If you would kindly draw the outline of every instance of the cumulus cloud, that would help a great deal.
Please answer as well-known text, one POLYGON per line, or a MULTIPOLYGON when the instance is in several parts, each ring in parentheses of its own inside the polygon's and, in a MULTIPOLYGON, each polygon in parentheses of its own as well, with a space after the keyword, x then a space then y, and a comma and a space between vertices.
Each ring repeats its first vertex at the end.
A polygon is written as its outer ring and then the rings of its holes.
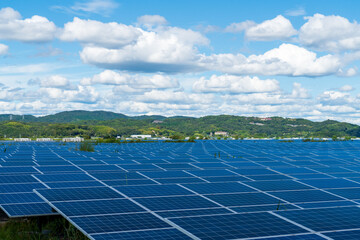
POLYGON ((0 9, 0 39, 9 40, 15 40, 23 42, 44 42, 51 41, 55 36, 57 29, 54 23, 50 21, 46 18, 41 16, 35 15, 30 18, 23 19, 22 21, 20 13, 11 8, 8 7, 0 9))
POLYGON ((330 54, 325 56, 317 57, 317 54, 306 49, 292 44, 281 44, 279 47, 266 52, 262 55, 250 55, 248 58, 241 54, 233 55, 235 54, 222 54, 212 55, 203 59, 201 64, 209 69, 221 71, 226 73, 246 75, 256 74, 261 75, 277 75, 300 76, 319 76, 337 73, 341 68, 341 62, 339 57, 330 54))
POLYGON ((344 92, 349 92, 354 90, 354 87, 350 85, 344 85, 338 89, 341 91, 344 92))
POLYGON ((308 21, 300 28, 299 35, 299 39, 302 44, 306 46, 311 47, 318 50, 329 51, 356 50, 360 49, 360 25, 356 22, 351 22, 347 19, 343 17, 333 15, 329 16, 325 16, 321 14, 316 14, 309 17, 304 18, 308 21))
POLYGON ((204 94, 188 93, 181 91, 173 92, 175 91, 153 90, 149 92, 145 92, 143 95, 139 95, 136 99, 137 101, 146 102, 156 103, 160 102, 167 103, 191 104, 192 103, 203 104, 207 104, 211 102, 215 99, 215 96, 211 94, 204 94))
POLYGON ((62 41, 78 41, 85 44, 90 44, 99 46, 112 48, 119 47, 135 42, 144 32, 139 28, 118 23, 114 22, 108 23, 103 23, 98 21, 92 20, 85 20, 75 17, 72 22, 69 22, 65 24, 61 34, 59 37, 62 41))
POLYGON ((78 86, 76 89, 70 90, 63 89, 51 87, 43 87, 39 89, 38 88, 38 93, 45 99, 50 102, 57 102, 61 101, 68 102, 77 102, 89 104, 90 103, 96 103, 99 99, 99 93, 93 87, 89 86, 78 86))
POLYGON ((200 67, 195 64, 200 57, 195 46, 208 44, 208 39, 198 32, 174 27, 165 27, 156 31, 143 31, 141 35, 133 42, 122 47, 111 49, 103 47, 89 46, 84 47, 80 54, 82 60, 86 63, 102 67, 126 70, 149 72, 180 72, 193 70, 200 67))
POLYGON ((112 0, 90 0, 92 1, 82 2, 75 2, 75 3, 71 8, 72 10, 86 12, 94 13, 102 15, 107 15, 109 14, 115 9, 119 6, 119 4, 112 0))
MULTIPOLYGON (((97 74, 90 78, 85 78, 81 80, 81 85, 92 85, 96 84, 113 85, 123 85, 122 89, 127 89, 125 88, 132 89, 156 89, 175 88, 180 86, 177 80, 168 76, 163 75, 159 74, 155 74, 150 76, 140 75, 132 75, 124 73, 120 73, 110 70, 106 70, 98 74, 97 74)), ((119 90, 120 88, 116 88, 119 90)))
POLYGON ((291 97, 299 99, 306 99, 311 97, 307 89, 302 87, 300 83, 294 82, 293 85, 293 89, 291 95, 291 97))
POLYGON ((252 26, 246 29, 245 33, 245 37, 250 40, 259 41, 286 40, 293 36, 297 34, 297 32, 293 27, 290 21, 281 15, 279 15, 273 19, 269 20, 267 20, 261 23, 254 26, 252 26))
POLYGON ((6 55, 8 52, 9 47, 7 45, 1 44, 0 45, 0 55, 6 55))
POLYGON ((233 23, 228 26, 225 28, 225 32, 237 33, 242 32, 246 30, 251 27, 255 26, 256 24, 255 22, 248 20, 243 22, 237 23, 233 23))
POLYGON ((67 89, 71 87, 70 85, 70 81, 66 78, 59 75, 53 75, 34 82, 34 81, 30 83, 38 83, 41 87, 48 88, 60 88, 67 89))
POLYGON ((162 25, 166 25, 167 24, 167 20, 162 16, 158 15, 143 15, 137 19, 138 24, 142 25, 148 28, 150 28, 154 26, 162 25))
POLYGON ((278 81, 273 79, 261 80, 257 77, 226 75, 216 76, 218 75, 213 75, 208 79, 202 77, 198 80, 194 82, 193 87, 194 92, 204 92, 211 93, 209 92, 230 93, 243 93, 266 92, 272 92, 281 90, 280 89, 278 81))

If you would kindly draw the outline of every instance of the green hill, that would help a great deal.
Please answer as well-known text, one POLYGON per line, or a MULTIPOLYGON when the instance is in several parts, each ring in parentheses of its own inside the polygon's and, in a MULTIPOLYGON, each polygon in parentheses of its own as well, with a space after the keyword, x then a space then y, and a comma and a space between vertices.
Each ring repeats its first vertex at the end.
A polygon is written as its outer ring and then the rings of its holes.
POLYGON ((322 122, 315 122, 304 119, 294 119, 278 117, 264 118, 225 115, 211 116, 207 116, 198 118, 178 116, 174 117, 166 117, 157 115, 151 116, 144 115, 140 116, 129 116, 122 114, 104 111, 68 111, 41 117, 37 117, 29 115, 12 115, 10 122, 10 114, 6 114, 0 115, 0 136, 15 137, 59 137, 68 136, 103 137, 128 136, 132 134, 149 134, 160 137, 163 136, 167 137, 176 135, 181 137, 188 136, 211 137, 217 131, 226 131, 230 136, 237 137, 257 137, 261 138, 270 137, 331 137, 335 136, 342 137, 349 136, 360 137, 360 126, 353 124, 331 120, 327 120, 322 122))

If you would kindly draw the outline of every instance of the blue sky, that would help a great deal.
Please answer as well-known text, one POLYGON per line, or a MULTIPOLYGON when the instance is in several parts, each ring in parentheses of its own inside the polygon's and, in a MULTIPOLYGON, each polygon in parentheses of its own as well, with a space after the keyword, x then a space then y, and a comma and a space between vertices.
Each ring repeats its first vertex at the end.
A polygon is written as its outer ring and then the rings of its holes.
POLYGON ((124 1, 106 0, 44 1, 18 1, 2 0, 0 6, 0 113, 45 115, 61 111, 78 109, 91 110, 106 110, 132 115, 149 114, 198 116, 224 114, 251 116, 269 116, 300 117, 318 121, 332 119, 360 124, 359 64, 360 56, 360 28, 358 13, 359 1, 189 1, 124 1))

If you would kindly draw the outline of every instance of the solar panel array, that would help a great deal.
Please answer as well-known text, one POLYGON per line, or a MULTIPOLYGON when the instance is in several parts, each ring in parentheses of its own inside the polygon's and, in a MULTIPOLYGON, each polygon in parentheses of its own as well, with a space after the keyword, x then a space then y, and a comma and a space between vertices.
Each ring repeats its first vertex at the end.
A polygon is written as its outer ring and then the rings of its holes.
POLYGON ((360 239, 360 142, 355 141, 343 142, 305 143, 301 142, 285 143, 277 141, 208 141, 193 143, 169 143, 157 142, 125 144, 104 144, 96 146, 96 152, 86 152, 76 151, 74 144, 45 143, 15 143, 3 142, 0 146, 0 207, 10 217, 25 217, 60 214, 91 239, 274 239, 360 239))

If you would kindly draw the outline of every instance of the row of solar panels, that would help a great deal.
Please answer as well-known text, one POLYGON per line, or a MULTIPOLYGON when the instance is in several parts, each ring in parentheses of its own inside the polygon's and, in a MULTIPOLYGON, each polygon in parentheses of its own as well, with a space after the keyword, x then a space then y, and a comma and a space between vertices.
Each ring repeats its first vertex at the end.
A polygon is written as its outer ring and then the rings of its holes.
POLYGON ((194 144, 128 144, 115 152, 112 150, 118 145, 103 145, 97 153, 80 153, 55 144, 19 144, 11 146, 14 151, 8 151, 0 156, 5 164, 0 166, 0 206, 11 216, 17 217, 21 216, 61 214, 92 239, 230 239, 234 238, 305 239, 349 239, 358 239, 357 225, 354 219, 359 216, 357 206, 360 199, 359 166, 356 155, 360 146, 355 143, 350 144, 320 145, 288 145, 294 152, 284 154, 284 144, 271 142, 261 143, 262 149, 258 149, 259 143, 223 142, 201 142, 194 144), (30 164, 25 166, 9 167, 10 162, 30 164), (298 146, 305 146, 305 150, 298 151, 298 146), (313 220, 308 217, 313 214, 318 217, 313 220))

